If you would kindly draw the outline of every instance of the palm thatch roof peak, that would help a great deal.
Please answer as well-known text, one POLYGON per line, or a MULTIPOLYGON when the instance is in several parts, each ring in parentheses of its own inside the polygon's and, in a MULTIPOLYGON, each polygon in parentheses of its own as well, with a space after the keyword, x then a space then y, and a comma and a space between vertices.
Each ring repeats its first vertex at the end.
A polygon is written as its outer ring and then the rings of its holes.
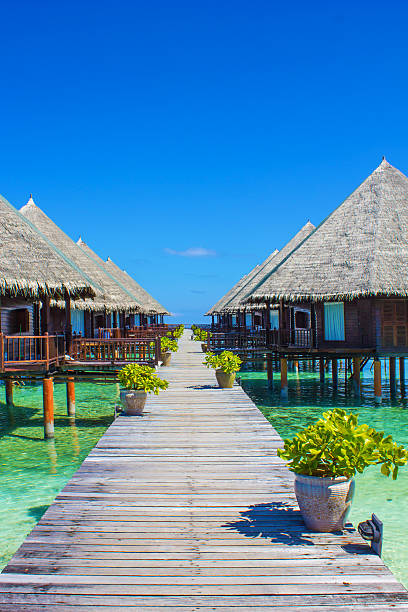
POLYGON ((120 283, 92 258, 85 254, 82 249, 35 204, 31 197, 29 202, 21 208, 21 214, 54 244, 58 247, 58 249, 73 261, 76 266, 86 274, 92 281, 93 286, 96 287, 95 301, 88 301, 76 304, 76 308, 99 311, 103 310, 112 311, 124 310, 131 312, 136 312, 140 310, 140 304, 136 297, 120 283))
POLYGON ((100 258, 80 237, 77 243, 80 248, 91 257, 103 266, 105 270, 124 286, 128 287, 132 294, 136 295, 140 303, 142 312, 153 315, 158 314, 168 315, 170 313, 142 287, 129 275, 113 262, 109 256, 105 262, 102 258, 100 258))
POLYGON ((315 229, 315 226, 308 220, 305 225, 290 239, 274 257, 267 259, 257 272, 242 287, 239 291, 226 306, 229 311, 238 310, 249 307, 244 302, 249 294, 250 294, 263 282, 265 278, 271 275, 278 267, 298 246, 304 242, 315 229))
POLYGON ((95 288, 90 278, 81 270, 62 252, 27 219, 22 215, 4 198, 0 195, 0 226, 1 230, 0 251, 0 294, 5 295, 20 296, 37 299, 45 295, 58 298, 63 297, 67 292, 73 299, 95 295, 95 288))
POLYGON ((408 178, 384 158, 380 164, 346 200, 336 208, 288 258, 247 297, 248 302, 262 302, 266 299, 274 301, 281 299, 290 301, 307 300, 347 300, 367 296, 408 296, 408 178))

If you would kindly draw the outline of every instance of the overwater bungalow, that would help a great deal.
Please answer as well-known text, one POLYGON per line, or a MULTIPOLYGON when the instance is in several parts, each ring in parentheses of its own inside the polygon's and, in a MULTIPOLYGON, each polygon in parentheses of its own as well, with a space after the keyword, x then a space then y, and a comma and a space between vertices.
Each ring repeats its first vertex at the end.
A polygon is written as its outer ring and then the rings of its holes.
MULTIPOLYGON (((76 303, 71 313, 72 332, 76 335, 91 337, 95 336, 95 330, 114 327, 113 318, 119 319, 120 313, 132 313, 139 312, 144 308, 141 302, 132 292, 129 287, 125 286, 109 273, 105 267, 81 248, 38 207, 31 197, 26 205, 21 208, 21 214, 33 224, 62 252, 92 279, 102 289, 93 300, 86 300, 76 303)), ((60 331, 64 324, 60 302, 53 302, 50 309, 50 324, 53 331, 60 331)))
POLYGON ((408 178, 384 159, 378 168, 336 209, 276 268, 260 283, 255 286, 244 301, 251 304, 266 303, 279 305, 279 332, 272 341, 283 352, 299 352, 338 356, 406 356, 408 352, 408 178), (295 317, 298 308, 305 312, 300 321, 295 317))
MULTIPOLYGON (((64 336, 60 345, 58 336, 48 327, 48 316, 47 305, 50 299, 60 300, 64 306, 74 301, 93 297, 101 288, 64 253, 45 236, 25 217, 18 212, 7 200, 0 196, 0 221, 2 232, 2 239, 0 243, 0 326, 1 337, 0 346, 0 370, 14 369, 18 366, 31 367, 35 365, 46 368, 64 354, 64 336)), ((66 333, 66 325, 59 332, 66 333)), ((66 310, 63 314, 66 321, 66 310)))
POLYGON ((136 296, 141 305, 141 309, 138 315, 132 316, 130 313, 126 318, 124 312, 119 322, 119 327, 132 327, 138 323, 140 325, 155 325, 159 324, 159 316, 161 324, 163 321, 163 317, 170 313, 128 274, 122 270, 109 258, 104 262, 80 237, 77 244, 88 256, 92 258, 122 285, 129 288, 132 294, 136 296), (138 321, 134 319, 138 316, 138 321))
POLYGON ((250 273, 246 275, 214 306, 205 315, 211 315, 218 314, 226 324, 224 328, 228 331, 236 326, 240 328, 263 329, 272 329, 278 326, 278 312, 263 301, 248 304, 243 302, 247 296, 285 260, 295 248, 299 246, 313 231, 315 227, 309 220, 282 249, 273 251, 263 263, 255 267, 250 273))

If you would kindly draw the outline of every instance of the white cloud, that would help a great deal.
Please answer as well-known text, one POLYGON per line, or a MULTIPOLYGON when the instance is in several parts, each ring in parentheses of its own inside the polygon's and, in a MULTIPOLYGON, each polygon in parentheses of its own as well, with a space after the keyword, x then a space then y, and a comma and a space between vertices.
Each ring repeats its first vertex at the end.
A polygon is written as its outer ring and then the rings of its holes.
POLYGON ((203 257, 216 256, 216 251, 212 250, 201 247, 192 247, 183 251, 179 251, 169 248, 165 248, 164 250, 167 254, 180 256, 187 257, 203 257))

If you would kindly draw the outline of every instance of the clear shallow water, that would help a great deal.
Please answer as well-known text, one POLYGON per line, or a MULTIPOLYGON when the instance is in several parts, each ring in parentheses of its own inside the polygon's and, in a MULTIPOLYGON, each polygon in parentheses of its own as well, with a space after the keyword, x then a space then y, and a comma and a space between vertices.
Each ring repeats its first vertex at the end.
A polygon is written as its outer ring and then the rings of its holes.
MULTIPOLYGON (((338 390, 334 394, 331 382, 331 374, 326 375, 324 386, 320 384, 319 373, 305 372, 301 370, 299 374, 292 372, 288 372, 289 397, 286 402, 280 399, 280 384, 279 373, 274 374, 275 382, 274 391, 269 390, 265 371, 243 371, 239 373, 243 387, 282 437, 291 437, 301 429, 318 419, 324 410, 339 407, 358 413, 360 422, 365 422, 371 426, 393 436, 394 440, 408 447, 408 400, 401 398, 398 380, 396 393, 391 397, 389 383, 383 366, 383 400, 380 406, 375 405, 372 373, 367 369, 362 372, 361 398, 355 398, 350 383, 346 387, 344 381, 344 370, 339 372, 338 390)), ((384 538, 382 558, 398 578, 408 587, 408 523, 405 518, 408 508, 408 467, 401 468, 397 481, 384 477, 378 467, 371 467, 363 474, 356 477, 356 490, 351 513, 349 518, 355 525, 369 518, 373 512, 384 522, 384 538)))
MULTIPOLYGON (((47 442, 43 438, 42 401, 42 386, 14 387, 14 408, 8 408, 4 403, 0 403, 0 570, 4 567, 58 493, 66 484, 113 420, 115 401, 118 396, 117 385, 110 383, 82 383, 76 383, 76 420, 69 419, 66 414, 66 387, 64 383, 54 384, 55 439, 47 442)), ((0 385, 0 396, 4 401, 4 386, 0 385)))

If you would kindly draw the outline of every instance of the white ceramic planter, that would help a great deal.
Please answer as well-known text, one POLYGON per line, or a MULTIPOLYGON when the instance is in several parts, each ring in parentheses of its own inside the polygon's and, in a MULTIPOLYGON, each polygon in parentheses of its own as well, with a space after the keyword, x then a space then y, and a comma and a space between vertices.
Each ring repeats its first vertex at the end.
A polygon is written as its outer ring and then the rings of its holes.
POLYGON ((232 388, 236 377, 236 373, 226 373, 221 370, 222 369, 217 369, 215 373, 216 377, 219 387, 224 388, 232 388))
POLYGON ((330 478, 323 478, 296 474, 294 484, 296 496, 301 513, 305 523, 308 528, 315 531, 324 532, 340 531, 344 528, 345 522, 350 510, 355 488, 355 484, 354 479, 347 479, 346 477, 330 478))
POLYGON ((124 410, 125 414, 130 415, 139 415, 143 413, 143 412, 147 397, 147 393, 143 391, 136 390, 132 390, 120 389, 120 398, 124 406, 124 410))
POLYGON ((162 365, 165 366, 169 366, 171 359, 172 354, 170 351, 161 354, 162 365))

